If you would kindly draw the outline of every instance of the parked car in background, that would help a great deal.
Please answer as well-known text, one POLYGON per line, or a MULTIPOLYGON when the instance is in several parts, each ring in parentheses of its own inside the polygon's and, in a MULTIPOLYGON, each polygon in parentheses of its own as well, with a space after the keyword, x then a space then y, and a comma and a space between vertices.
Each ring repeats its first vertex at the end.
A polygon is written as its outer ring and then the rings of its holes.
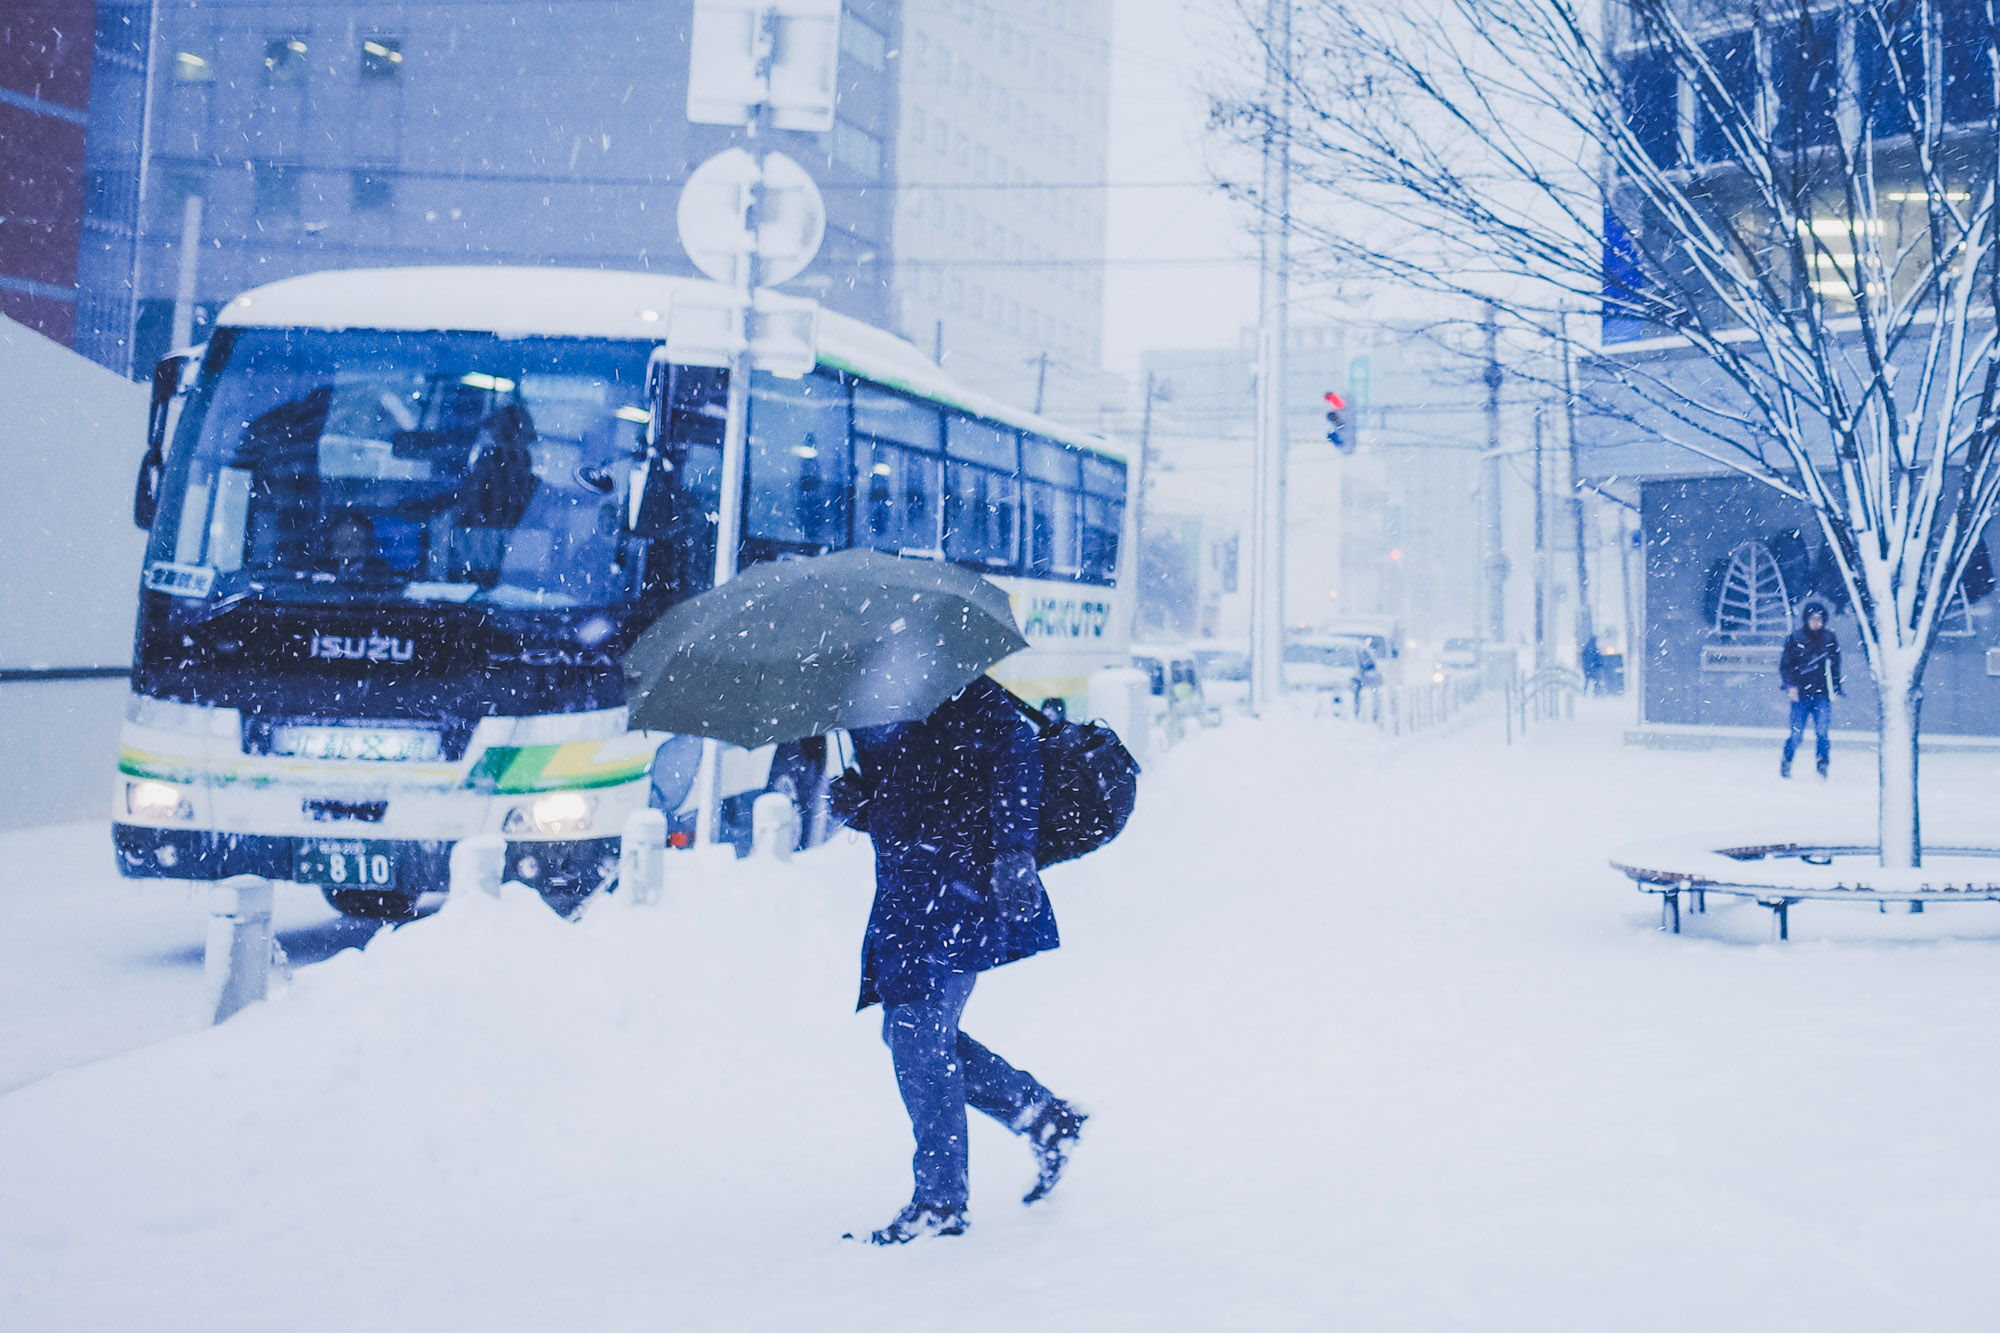
POLYGON ((1481 656, 1480 640, 1472 637, 1453 637, 1445 640, 1437 656, 1436 665, 1438 670, 1448 672, 1477 670, 1480 664, 1481 656))
POLYGON ((1382 685, 1381 667, 1366 641, 1351 636, 1328 636, 1294 637, 1285 646, 1283 668, 1286 688, 1313 691, 1333 696, 1356 713, 1362 711, 1364 696, 1382 685))
POLYGON ((1250 655, 1243 649, 1197 645, 1193 650, 1204 696, 1211 709, 1247 703, 1251 673, 1250 655))
POLYGON ((1166 728, 1169 743, 1177 739, 1187 724, 1213 725, 1220 720, 1219 711, 1212 712, 1205 695, 1197 659, 1193 651, 1175 645, 1134 644, 1132 665, 1147 674, 1150 693, 1154 701, 1154 715, 1166 728))
POLYGON ((1405 636, 1400 620, 1388 617, 1347 617, 1325 625, 1320 634, 1330 637, 1360 638, 1366 641, 1380 666, 1386 668, 1400 658, 1405 636))

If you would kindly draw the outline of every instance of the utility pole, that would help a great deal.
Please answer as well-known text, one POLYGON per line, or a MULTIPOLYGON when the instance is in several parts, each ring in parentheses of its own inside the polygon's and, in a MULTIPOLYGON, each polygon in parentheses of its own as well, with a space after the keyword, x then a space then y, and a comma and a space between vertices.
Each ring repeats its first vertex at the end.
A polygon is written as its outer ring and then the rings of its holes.
POLYGON ((1533 416, 1533 473, 1535 496, 1534 521, 1534 659, 1537 670, 1549 665, 1547 610, 1549 588, 1547 550, 1547 491, 1544 442, 1544 412, 1538 407, 1533 416))
POLYGON ((1594 609, 1591 596, 1590 559, 1585 540, 1586 512, 1579 481, 1575 403, 1573 383, 1572 347, 1567 335, 1567 311, 1559 313, 1558 330, 1562 348, 1565 432, 1571 517, 1574 530, 1577 590, 1576 626, 1577 646, 1580 656, 1595 638, 1594 609))
POLYGON ((1140 611, 1146 556, 1146 512, 1148 497, 1150 465, 1150 434, 1156 391, 1156 375, 1148 370, 1145 381, 1136 475, 1132 501, 1134 508, 1133 535, 1134 557, 1128 566, 1133 572, 1134 597, 1132 604, 1134 621, 1132 634, 1138 638, 1140 631, 1140 611))
POLYGON ((1486 637, 1490 647, 1503 647, 1506 640, 1505 592, 1508 567, 1503 544, 1500 443, 1500 411, 1502 375, 1497 346, 1497 315, 1494 305, 1487 303, 1484 324, 1487 445, 1484 456, 1481 481, 1483 514, 1482 559, 1486 589, 1486 637))
POLYGON ((200 194, 190 194, 184 202, 181 235, 179 245, 177 282, 168 351, 173 353, 189 346, 194 342, 195 309, 198 292, 198 274, 204 200, 200 194))
POLYGON ((1259 233, 1260 269, 1256 440, 1253 466, 1250 711, 1260 715, 1274 708, 1282 692, 1285 533, 1284 514, 1285 453, 1289 442, 1285 416, 1285 376, 1289 251, 1289 174, 1291 0, 1266 0, 1266 107, 1273 119, 1263 143, 1261 195, 1263 218, 1259 233))
POLYGON ((137 358, 139 316, 143 289, 143 240, 150 183, 150 162, 154 129, 154 109, 160 44, 159 27, 159 0, 149 0, 147 11, 147 33, 138 152, 138 169, 129 272, 128 302, 125 314, 125 364, 128 377, 144 382, 149 378, 152 367, 140 365, 137 358))
POLYGON ((1048 351, 1044 350, 1037 356, 1037 375, 1034 412, 1039 415, 1044 411, 1045 392, 1049 360, 1048 351))

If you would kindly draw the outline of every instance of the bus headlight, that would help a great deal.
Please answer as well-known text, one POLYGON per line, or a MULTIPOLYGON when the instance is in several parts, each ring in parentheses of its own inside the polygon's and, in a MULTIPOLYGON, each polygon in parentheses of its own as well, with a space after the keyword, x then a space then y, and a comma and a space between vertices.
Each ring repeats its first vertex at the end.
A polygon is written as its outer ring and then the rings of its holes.
POLYGON ((532 832, 546 837, 582 833, 590 828, 594 820, 595 804, 593 798, 573 792, 548 793, 525 805, 517 806, 509 812, 503 824, 503 831, 510 834, 532 832))
POLYGON ((125 801, 128 814, 135 818, 155 822, 189 822, 194 816, 192 804, 180 788, 154 779, 126 783, 125 801))

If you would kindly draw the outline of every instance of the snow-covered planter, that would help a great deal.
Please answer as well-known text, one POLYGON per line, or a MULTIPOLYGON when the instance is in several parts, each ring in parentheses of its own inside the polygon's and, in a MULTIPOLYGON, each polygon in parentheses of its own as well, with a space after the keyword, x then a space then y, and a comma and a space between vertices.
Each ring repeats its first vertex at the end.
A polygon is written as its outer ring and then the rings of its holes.
POLYGON ((1784 941, 1789 935, 1788 911, 1793 903, 1806 899, 1909 903, 1911 911, 1921 911, 1927 903, 1945 901, 2000 901, 2000 848, 1945 847, 1928 850, 1922 867, 1884 867, 1877 846, 1777 843, 1710 849, 1692 848, 1684 843, 1646 843, 1622 850, 1610 862, 1641 891, 1662 896, 1662 928, 1680 933, 1680 895, 1690 894, 1694 911, 1705 911, 1705 896, 1711 892, 1750 898, 1773 912, 1774 938, 1784 941))

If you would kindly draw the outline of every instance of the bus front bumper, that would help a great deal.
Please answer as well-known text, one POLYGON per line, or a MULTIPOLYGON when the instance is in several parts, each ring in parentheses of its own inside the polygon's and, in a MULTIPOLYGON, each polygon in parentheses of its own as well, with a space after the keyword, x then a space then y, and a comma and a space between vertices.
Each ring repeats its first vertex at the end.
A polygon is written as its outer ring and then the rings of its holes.
MULTIPOLYGON (((113 839, 119 873, 126 877, 211 881, 245 873, 282 881, 295 880, 302 848, 326 839, 156 827, 113 822, 113 839)), ((506 876, 542 891, 572 894, 590 892, 615 875, 620 845, 617 836, 589 839, 507 842, 506 876)), ((451 840, 365 840, 394 858, 396 892, 417 894, 448 889, 451 840)))

